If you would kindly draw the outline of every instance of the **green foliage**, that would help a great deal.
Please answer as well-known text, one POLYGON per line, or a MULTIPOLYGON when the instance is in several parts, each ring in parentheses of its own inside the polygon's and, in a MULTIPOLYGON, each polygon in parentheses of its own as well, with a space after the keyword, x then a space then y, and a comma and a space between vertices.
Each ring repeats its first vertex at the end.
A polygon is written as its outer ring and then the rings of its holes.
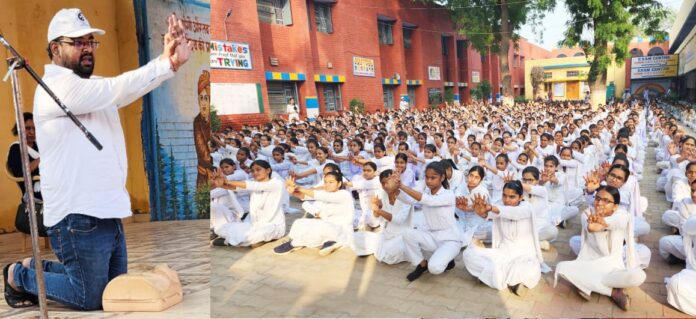
POLYGON ((188 220, 195 219, 192 208, 191 203, 190 191, 188 183, 188 178, 185 169, 184 169, 182 182, 183 186, 183 190, 182 194, 183 198, 183 219, 188 220))
POLYGON ((365 110, 365 106, 364 101, 360 100, 362 99, 352 98, 349 104, 350 110, 352 113, 363 114, 365 110))
POLYGON ((639 28, 643 28, 643 33, 654 38, 654 42, 664 42, 668 34, 661 26, 664 19, 668 17, 669 13, 658 0, 634 0, 630 1, 616 0, 566 0, 566 5, 571 18, 568 22, 564 40, 559 44, 571 47, 577 45, 583 49, 589 60, 591 68, 588 77, 588 83, 594 83, 599 78, 604 79, 608 66, 613 62, 622 65, 626 58, 630 57, 628 46, 633 36, 640 33, 639 28), (593 35, 591 40, 582 38, 583 33, 588 31, 593 35), (613 43, 613 47, 609 49, 609 43, 613 43))
POLYGON ((210 116, 211 130, 213 132, 217 132, 220 130, 221 126, 221 122, 219 116, 217 115, 217 111, 213 104, 212 106, 211 104, 210 116))
POLYGON ((489 48, 494 53, 500 52, 502 40, 512 39, 516 43, 519 38, 518 33, 523 25, 530 23, 536 33, 544 30, 540 26, 546 12, 555 7, 555 0, 540 0, 520 1, 510 0, 502 1, 480 0, 449 0, 445 2, 436 0, 418 0, 421 2, 446 7, 450 13, 452 21, 456 24, 459 34, 465 36, 473 47, 480 52, 487 52, 489 48), (509 31, 503 30, 504 26, 502 22, 503 4, 507 9, 509 31))
POLYGON ((491 85, 487 80, 483 80, 477 87, 477 89, 478 89, 481 96, 481 98, 486 99, 490 96, 492 91, 491 89, 491 85))
POLYGON ((450 87, 446 87, 445 90, 444 97, 445 101, 450 102, 448 103, 453 103, 454 99, 454 92, 452 88, 450 87))
POLYGON ((514 98, 514 102, 517 103, 526 103, 529 101, 523 96, 518 96, 514 98))
POLYGON ((196 218, 201 219, 205 219, 210 218, 210 188, 207 182, 195 192, 195 199, 197 214, 196 218))

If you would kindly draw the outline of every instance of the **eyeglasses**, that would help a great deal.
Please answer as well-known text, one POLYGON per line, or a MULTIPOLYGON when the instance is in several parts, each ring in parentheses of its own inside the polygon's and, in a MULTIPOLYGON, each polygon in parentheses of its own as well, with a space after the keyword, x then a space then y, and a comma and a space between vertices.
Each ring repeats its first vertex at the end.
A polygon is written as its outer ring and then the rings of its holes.
POLYGON ((621 181, 624 181, 624 178, 617 175, 613 173, 609 173, 608 176, 621 181))
POLYGON ((72 46, 79 50, 83 50, 85 48, 97 49, 98 48, 100 43, 99 41, 91 40, 83 41, 85 40, 76 39, 75 40, 69 41, 61 40, 57 42, 62 43, 64 43, 72 46))
POLYGON ((602 204, 613 204, 615 203, 611 200, 605 198, 599 197, 598 196, 594 198, 594 201, 599 203, 602 204))

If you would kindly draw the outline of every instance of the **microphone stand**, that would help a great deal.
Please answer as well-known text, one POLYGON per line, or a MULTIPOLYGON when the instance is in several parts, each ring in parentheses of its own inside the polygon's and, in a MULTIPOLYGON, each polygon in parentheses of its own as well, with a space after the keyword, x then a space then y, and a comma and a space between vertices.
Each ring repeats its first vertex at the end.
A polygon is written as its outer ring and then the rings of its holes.
POLYGON ((42 259, 40 250, 34 193, 28 154, 28 146, 26 138, 26 129, 23 115, 22 96, 17 75, 19 69, 25 69, 31 76, 49 95, 84 134, 97 149, 101 150, 103 147, 96 139, 68 109, 48 87, 26 61, 7 41, 1 34, 0 36, 0 43, 6 47, 13 56, 7 59, 8 66, 8 72, 2 80, 6 82, 8 78, 11 78, 14 109, 15 113, 15 119, 18 130, 24 182, 27 198, 27 208, 29 216, 32 247, 38 293, 40 316, 41 319, 48 319, 48 315, 45 282, 42 259))

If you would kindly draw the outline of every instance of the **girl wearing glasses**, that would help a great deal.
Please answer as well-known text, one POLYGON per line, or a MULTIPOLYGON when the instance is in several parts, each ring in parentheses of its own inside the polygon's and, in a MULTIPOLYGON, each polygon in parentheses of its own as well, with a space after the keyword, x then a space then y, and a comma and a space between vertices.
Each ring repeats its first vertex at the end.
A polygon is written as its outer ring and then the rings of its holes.
POLYGON ((540 242, 540 249, 545 250, 550 249, 550 241, 555 240, 558 234, 558 230, 550 221, 548 214, 548 209, 549 205, 547 189, 543 186, 539 185, 540 173, 536 167, 531 166, 525 168, 522 173, 522 184, 524 192, 524 199, 532 205, 538 231, 538 238, 540 242))
POLYGON ((612 186, 601 186, 596 189, 593 204, 582 216, 582 246, 576 260, 559 262, 556 268, 555 277, 556 284, 559 276, 568 281, 575 287, 582 298, 589 302, 592 292, 608 296, 623 310, 628 310, 630 303, 630 299, 623 289, 640 286, 646 278, 646 274, 639 266, 635 252, 634 237, 632 233, 632 219, 629 213, 620 207, 621 195, 618 189, 612 186), (626 244, 624 251, 624 241, 626 244))

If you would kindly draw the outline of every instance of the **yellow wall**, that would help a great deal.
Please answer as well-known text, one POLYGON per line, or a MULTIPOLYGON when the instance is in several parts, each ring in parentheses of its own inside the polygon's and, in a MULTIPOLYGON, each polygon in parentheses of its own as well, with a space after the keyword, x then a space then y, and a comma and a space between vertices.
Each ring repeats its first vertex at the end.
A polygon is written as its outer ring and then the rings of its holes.
MULTIPOLYGON (((579 64, 587 62, 587 57, 567 57, 563 58, 556 58, 532 60, 525 61, 525 87, 533 88, 531 80, 531 71, 533 67, 538 66, 542 67, 554 65, 573 64, 579 64)), ((615 93, 616 97, 620 97, 623 92, 625 85, 625 64, 619 67, 612 63, 607 71, 607 85, 613 81, 616 88, 615 93)), ((586 75, 578 77, 566 78, 566 72, 575 70, 580 71, 580 74, 589 72, 589 66, 586 67, 573 67, 549 69, 545 69, 544 72, 552 72, 552 78, 545 82, 586 81, 586 75)), ((525 91, 525 98, 529 99, 533 99, 533 89, 529 89, 525 91)), ((580 92, 580 98, 583 98, 585 92, 580 92)), ((553 98, 558 99, 558 97, 553 98)))
MULTIPOLYGON (((93 27, 100 28, 106 31, 106 35, 96 37, 101 43, 95 55, 96 64, 95 75, 113 76, 138 67, 138 48, 136 34, 133 0, 101 0, 97 1, 59 0, 46 1, 42 0, 0 0, 0 31, 30 62, 39 75, 43 74, 43 65, 50 62, 46 53, 48 24, 55 13, 62 8, 80 8, 93 27)), ((144 166, 144 159, 140 126, 142 107, 142 101, 138 100, 128 107, 121 110, 120 115, 126 138, 129 166, 127 187, 131 195, 132 208, 149 212, 149 192, 144 166)), ((4 163, 8 145, 15 139, 10 131, 14 123, 10 82, 0 82, 0 152, 3 156, 4 163)), ((14 230, 14 218, 20 195, 19 188, 2 174, 0 180, 0 228, 9 231, 14 230)), ((36 86, 31 78, 23 71, 20 75, 24 111, 32 111, 33 97, 36 86)), ((3 47, 0 51, 1 74, 5 73, 5 60, 8 56, 3 47)))

